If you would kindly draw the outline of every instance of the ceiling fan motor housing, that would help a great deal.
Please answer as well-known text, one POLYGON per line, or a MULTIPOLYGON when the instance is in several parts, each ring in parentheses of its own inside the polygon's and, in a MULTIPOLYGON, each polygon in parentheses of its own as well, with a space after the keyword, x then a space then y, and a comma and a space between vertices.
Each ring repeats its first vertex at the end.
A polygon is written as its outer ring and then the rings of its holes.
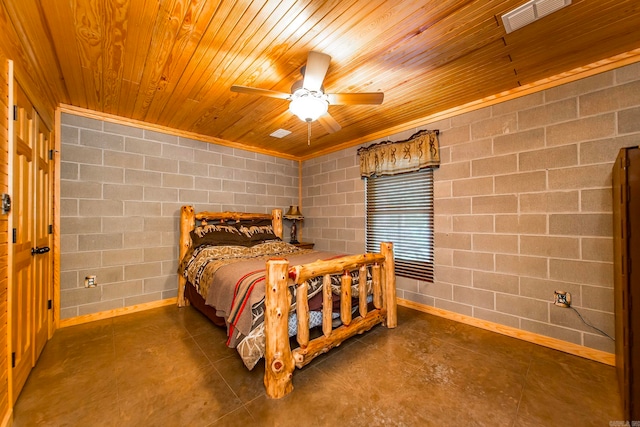
MULTIPOLYGON (((302 80, 298 80, 292 84, 290 92, 293 94, 298 90, 304 88, 303 83, 304 85, 304 81, 302 80)), ((324 93, 324 86, 321 86, 319 90, 319 92, 324 93)))

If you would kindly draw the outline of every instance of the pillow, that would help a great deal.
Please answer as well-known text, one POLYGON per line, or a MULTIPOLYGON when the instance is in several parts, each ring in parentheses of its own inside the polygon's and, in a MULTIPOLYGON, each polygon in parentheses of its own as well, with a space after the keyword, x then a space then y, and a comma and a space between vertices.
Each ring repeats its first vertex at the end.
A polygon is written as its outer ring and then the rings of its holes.
POLYGON ((275 234, 273 229, 272 220, 260 220, 258 221, 241 221, 235 225, 241 234, 249 239, 253 244, 257 244, 273 240, 281 240, 275 234))
POLYGON ((197 227, 190 233, 194 249, 202 245, 217 246, 223 246, 227 245, 242 246, 251 246, 255 244, 246 235, 242 234, 235 224, 205 224, 197 227))
POLYGON ((218 223, 202 225, 197 227, 190 233, 194 248, 204 245, 215 246, 241 246, 250 247, 267 241, 276 240, 280 240, 274 233, 272 224, 270 220, 262 220, 258 221, 248 221, 225 223, 218 223))

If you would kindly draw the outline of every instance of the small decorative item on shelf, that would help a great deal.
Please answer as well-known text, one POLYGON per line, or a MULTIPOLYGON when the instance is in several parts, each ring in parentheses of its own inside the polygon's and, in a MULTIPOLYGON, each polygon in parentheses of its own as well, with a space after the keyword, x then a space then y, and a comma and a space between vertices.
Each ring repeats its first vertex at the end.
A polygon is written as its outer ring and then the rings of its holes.
POLYGON ((290 206, 288 210, 283 217, 293 221, 291 228, 290 243, 295 244, 299 243, 297 239, 297 226, 296 221, 300 220, 300 221, 304 219, 304 217, 300 211, 299 207, 294 205, 295 206, 290 206))

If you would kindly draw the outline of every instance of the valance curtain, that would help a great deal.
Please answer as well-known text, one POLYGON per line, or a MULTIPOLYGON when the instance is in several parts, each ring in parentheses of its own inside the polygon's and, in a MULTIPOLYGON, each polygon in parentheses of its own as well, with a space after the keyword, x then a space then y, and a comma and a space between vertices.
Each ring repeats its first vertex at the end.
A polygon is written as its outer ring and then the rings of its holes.
POLYGON ((360 157, 360 172, 362 177, 392 175, 419 170, 428 167, 438 166, 440 164, 438 130, 421 130, 406 140, 394 142, 386 141, 357 149, 360 157))

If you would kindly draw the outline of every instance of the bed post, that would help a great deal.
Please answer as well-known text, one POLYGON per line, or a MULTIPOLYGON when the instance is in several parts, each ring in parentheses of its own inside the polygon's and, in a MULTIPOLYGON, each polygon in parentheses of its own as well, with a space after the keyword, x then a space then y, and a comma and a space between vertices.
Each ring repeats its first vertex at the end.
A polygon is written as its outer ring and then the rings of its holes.
POLYGON ((290 299, 288 288, 288 272, 289 264, 286 259, 272 259, 267 261, 265 299, 265 366, 264 383, 268 397, 276 399, 284 397, 293 390, 292 375, 295 368, 294 360, 289 343, 288 330, 288 322, 290 299))
MULTIPOLYGON (((195 215, 193 206, 182 206, 181 210, 180 221, 179 255, 179 262, 181 261, 188 250, 192 245, 190 233, 195 227, 195 215)), ((189 305, 189 301, 185 299, 184 295, 186 280, 180 273, 178 276, 178 292, 177 301, 178 307, 189 305)))
POLYGON ((278 237, 282 239, 283 237, 283 224, 282 209, 277 208, 272 210, 272 224, 274 232, 274 234, 278 237))
POLYGON ((384 301, 387 311, 386 326, 389 328, 393 328, 397 327, 397 313, 396 288, 395 265, 393 251, 393 242, 382 242, 380 245, 380 253, 385 256, 384 269, 384 279, 385 287, 384 292, 385 296, 384 301))

